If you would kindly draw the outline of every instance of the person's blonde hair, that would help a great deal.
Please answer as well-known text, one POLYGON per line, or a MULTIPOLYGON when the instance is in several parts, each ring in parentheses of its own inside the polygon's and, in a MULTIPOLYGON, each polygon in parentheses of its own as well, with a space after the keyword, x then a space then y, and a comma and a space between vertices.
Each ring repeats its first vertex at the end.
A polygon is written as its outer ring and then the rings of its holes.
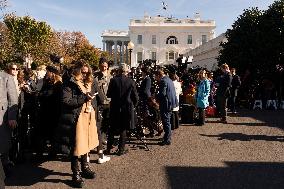
POLYGON ((221 65, 220 68, 224 69, 225 70, 229 70, 229 68, 228 64, 225 63, 221 65))

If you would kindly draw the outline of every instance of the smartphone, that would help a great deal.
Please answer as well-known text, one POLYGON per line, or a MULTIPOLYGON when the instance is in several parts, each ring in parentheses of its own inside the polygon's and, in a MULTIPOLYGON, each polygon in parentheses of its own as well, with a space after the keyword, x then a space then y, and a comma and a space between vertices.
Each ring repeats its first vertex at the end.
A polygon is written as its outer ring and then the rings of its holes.
POLYGON ((99 93, 97 92, 93 93, 88 94, 91 96, 95 96, 99 93))

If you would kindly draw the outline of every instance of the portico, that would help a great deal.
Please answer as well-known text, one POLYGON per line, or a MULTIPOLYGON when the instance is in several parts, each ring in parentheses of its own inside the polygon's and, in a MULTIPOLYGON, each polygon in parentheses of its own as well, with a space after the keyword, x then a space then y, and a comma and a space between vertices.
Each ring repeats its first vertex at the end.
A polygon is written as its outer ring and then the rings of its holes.
POLYGON ((128 63, 128 51, 127 46, 130 40, 129 38, 128 31, 116 30, 106 30, 102 33, 103 51, 109 52, 108 53, 112 56, 114 63, 114 65, 118 65, 120 63, 128 63))

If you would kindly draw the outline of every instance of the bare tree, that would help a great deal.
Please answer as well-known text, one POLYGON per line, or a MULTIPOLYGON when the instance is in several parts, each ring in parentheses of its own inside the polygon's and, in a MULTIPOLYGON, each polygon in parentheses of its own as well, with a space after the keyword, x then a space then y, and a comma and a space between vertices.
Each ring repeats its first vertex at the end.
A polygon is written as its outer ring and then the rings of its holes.
POLYGON ((0 10, 2 13, 2 15, 0 17, 1 19, 4 15, 4 10, 8 5, 8 0, 0 0, 0 10))

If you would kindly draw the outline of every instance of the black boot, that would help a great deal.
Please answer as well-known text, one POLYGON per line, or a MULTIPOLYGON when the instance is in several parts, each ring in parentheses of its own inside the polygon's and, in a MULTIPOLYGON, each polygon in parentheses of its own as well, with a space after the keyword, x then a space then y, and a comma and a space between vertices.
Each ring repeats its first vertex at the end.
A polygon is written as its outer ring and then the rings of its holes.
POLYGON ((87 161, 87 154, 83 155, 81 157, 81 163, 82 177, 86 178, 87 179, 94 179, 96 175, 95 172, 94 172, 91 170, 89 165, 87 161))
POLYGON ((84 184, 84 182, 81 176, 79 166, 79 160, 77 156, 73 156, 72 158, 71 156, 71 168, 73 173, 72 176, 72 185, 76 188, 82 188, 84 184))

